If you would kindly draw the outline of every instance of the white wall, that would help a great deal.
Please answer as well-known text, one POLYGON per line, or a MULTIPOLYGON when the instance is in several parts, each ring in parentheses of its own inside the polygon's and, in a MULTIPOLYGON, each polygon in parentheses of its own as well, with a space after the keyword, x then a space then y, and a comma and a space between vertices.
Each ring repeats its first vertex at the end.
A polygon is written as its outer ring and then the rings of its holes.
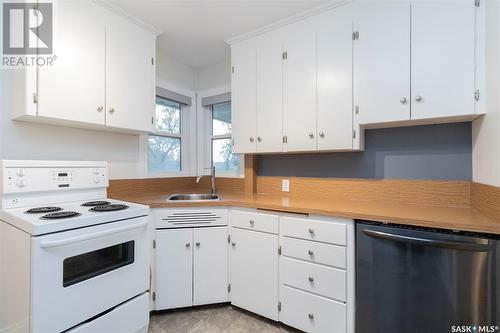
POLYGON ((486 66, 486 110, 487 114, 483 117, 473 122, 473 181, 496 186, 500 186, 500 59, 500 2, 494 0, 486 1, 486 66))
POLYGON ((197 80, 196 89, 199 91, 203 91, 218 87, 224 86, 230 84, 231 80, 231 65, 230 58, 219 63, 209 66, 197 69, 197 80))
POLYGON ((196 90, 196 71, 192 68, 173 58, 160 50, 157 56, 157 65, 156 70, 157 76, 157 80, 171 87, 178 87, 183 90, 187 89, 192 91, 196 90))

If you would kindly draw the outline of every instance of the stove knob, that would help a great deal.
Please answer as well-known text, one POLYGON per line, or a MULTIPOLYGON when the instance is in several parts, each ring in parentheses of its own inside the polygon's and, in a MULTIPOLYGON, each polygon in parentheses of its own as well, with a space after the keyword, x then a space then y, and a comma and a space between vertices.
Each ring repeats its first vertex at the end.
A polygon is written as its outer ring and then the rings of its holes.
POLYGON ((26 186, 26 181, 22 179, 19 179, 16 183, 16 185, 20 188, 22 188, 26 186))
POLYGON ((91 172, 95 175, 98 175, 99 174, 99 170, 97 169, 95 169, 91 172))
POLYGON ((95 177, 94 179, 94 183, 97 184, 101 183, 100 182, 100 178, 99 177, 95 177))
POLYGON ((16 171, 16 175, 19 177, 23 177, 25 174, 25 170, 23 169, 17 169, 16 171))

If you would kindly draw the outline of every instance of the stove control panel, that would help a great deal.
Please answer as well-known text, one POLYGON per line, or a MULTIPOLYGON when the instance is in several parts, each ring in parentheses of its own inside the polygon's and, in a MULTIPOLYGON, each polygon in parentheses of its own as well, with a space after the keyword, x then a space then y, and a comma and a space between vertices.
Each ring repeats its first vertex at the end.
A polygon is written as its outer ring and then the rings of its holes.
POLYGON ((20 163, 23 161, 4 161, 2 168, 2 193, 18 193, 48 191, 57 191, 71 189, 106 188, 109 184, 107 172, 107 166, 105 162, 97 162, 93 163, 87 162, 55 162, 51 165, 50 163, 39 165, 31 165, 28 163, 20 163), (19 162, 9 164, 4 162, 19 162), (78 163, 84 163, 83 165, 78 163))

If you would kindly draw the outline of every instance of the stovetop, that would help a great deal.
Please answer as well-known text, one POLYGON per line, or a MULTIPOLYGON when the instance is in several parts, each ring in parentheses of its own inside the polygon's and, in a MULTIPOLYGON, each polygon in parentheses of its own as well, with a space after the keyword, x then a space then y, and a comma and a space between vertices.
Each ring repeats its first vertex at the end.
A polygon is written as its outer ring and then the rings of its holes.
POLYGON ((0 219, 34 236, 50 233, 63 231, 122 220, 147 215, 149 214, 149 207, 143 205, 115 200, 105 198, 99 199, 93 200, 63 203, 53 203, 49 205, 32 207, 14 208, 0 210, 0 219))

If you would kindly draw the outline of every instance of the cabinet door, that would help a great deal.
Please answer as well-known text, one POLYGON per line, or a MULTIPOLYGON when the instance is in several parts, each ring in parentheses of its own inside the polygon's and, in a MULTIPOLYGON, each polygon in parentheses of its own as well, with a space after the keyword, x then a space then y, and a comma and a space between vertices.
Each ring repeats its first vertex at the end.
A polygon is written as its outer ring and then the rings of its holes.
POLYGON ((359 124, 365 124, 398 121, 410 119, 410 4, 406 2, 376 2, 364 1, 356 5, 357 14, 355 29, 359 34, 359 38, 354 41, 355 77, 355 102, 359 107, 359 124))
POLYGON ((352 49, 353 45, 352 34, 353 21, 350 6, 345 6, 322 15, 318 18, 319 22, 317 34, 317 73, 318 77, 317 108, 317 150, 330 150, 353 149, 353 144, 352 132, 353 128, 352 85, 352 49))
POLYGON ((199 305, 213 303, 228 302, 228 231, 227 227, 212 227, 206 228, 194 229, 194 284, 193 305, 199 305))
POLYGON ((285 151, 307 151, 316 150, 316 39, 316 33, 313 27, 309 25, 309 20, 292 25, 286 30, 287 38, 284 48, 286 53, 286 59, 284 62, 284 132, 287 138, 287 142, 285 145, 285 151))
POLYGON ((172 308, 183 307, 192 305, 192 248, 193 234, 192 229, 178 229, 174 230, 156 230, 156 310, 168 309, 172 308))
POLYGON ((416 2, 412 4, 412 72, 412 109, 411 113, 412 119, 416 119, 440 117, 473 114, 475 105, 474 94, 475 84, 474 80, 475 62, 475 6, 474 1, 441 1, 439 2, 416 2))
POLYGON ((257 99, 256 95, 257 83, 257 64, 256 51, 252 40, 236 44, 231 46, 232 74, 232 127, 233 149, 233 153, 251 153, 256 151, 256 119, 257 99))
POLYGON ((281 152, 283 149, 283 64, 282 53, 283 51, 280 30, 266 34, 260 41, 257 50, 257 60, 258 58, 257 73, 258 78, 257 85, 257 152, 281 152))
POLYGON ((58 58, 53 61, 53 66, 38 67, 38 97, 37 112, 38 116, 92 124, 104 125, 105 81, 105 27, 99 11, 100 7, 90 2, 59 1, 54 7, 54 55, 58 58))
POLYGON ((271 319, 278 320, 278 236, 276 235, 234 228, 231 228, 230 272, 231 294, 231 303, 237 306, 271 319))
POLYGON ((150 32, 117 15, 109 14, 106 27, 106 126, 139 131, 152 131, 155 106, 155 69, 156 37, 150 32))

